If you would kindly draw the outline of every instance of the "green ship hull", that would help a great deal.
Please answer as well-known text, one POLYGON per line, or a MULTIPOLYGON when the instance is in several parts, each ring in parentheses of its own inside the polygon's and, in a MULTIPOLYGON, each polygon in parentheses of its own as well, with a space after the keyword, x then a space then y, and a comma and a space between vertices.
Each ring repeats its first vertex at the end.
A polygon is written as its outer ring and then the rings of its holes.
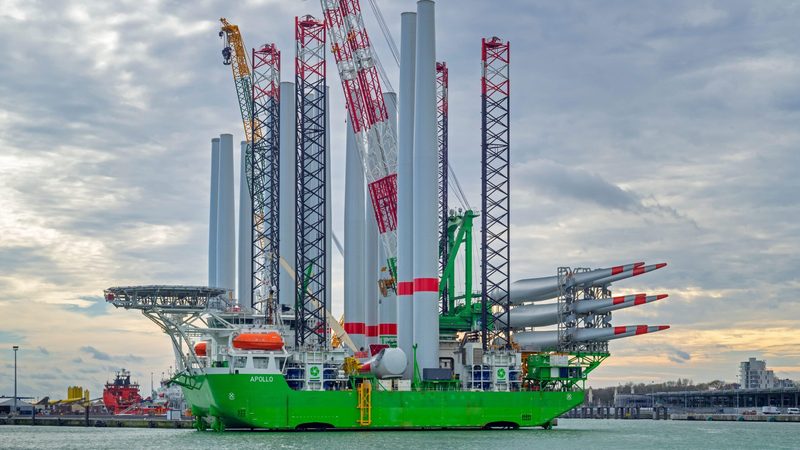
POLYGON ((369 408, 364 407, 363 394, 356 390, 330 391, 298 391, 290 389, 282 375, 218 374, 204 374, 184 378, 180 383, 183 387, 185 397, 200 428, 205 428, 203 417, 211 419, 213 428, 220 430, 227 428, 254 428, 276 430, 292 430, 312 428, 353 429, 410 429, 516 427, 549 427, 553 419, 583 402, 584 392, 532 391, 492 392, 456 390, 400 391, 373 389, 369 395, 369 408))

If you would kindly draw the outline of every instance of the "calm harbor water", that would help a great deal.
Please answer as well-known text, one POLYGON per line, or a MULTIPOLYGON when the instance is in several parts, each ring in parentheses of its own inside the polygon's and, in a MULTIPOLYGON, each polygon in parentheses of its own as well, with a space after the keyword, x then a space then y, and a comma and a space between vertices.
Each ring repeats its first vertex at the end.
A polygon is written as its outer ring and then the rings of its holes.
POLYGON ((540 429, 505 431, 312 432, 308 433, 230 432, 219 434, 208 432, 201 433, 191 430, 30 426, 0 426, 0 448, 19 449, 67 448, 74 449, 105 449, 109 448, 140 449, 208 448, 217 450, 254 448, 297 449, 313 448, 338 449, 379 449, 412 448, 420 450, 445 449, 472 449, 495 450, 540 448, 555 449, 559 448, 670 449, 800 449, 800 424, 790 423, 712 422, 631 420, 603 420, 561 419, 557 428, 548 431, 540 429))

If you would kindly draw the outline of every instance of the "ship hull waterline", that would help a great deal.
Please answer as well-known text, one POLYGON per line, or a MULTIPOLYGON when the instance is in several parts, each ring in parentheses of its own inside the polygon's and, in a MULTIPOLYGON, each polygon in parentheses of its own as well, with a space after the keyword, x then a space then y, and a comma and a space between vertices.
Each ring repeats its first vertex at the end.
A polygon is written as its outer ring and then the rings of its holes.
POLYGON ((584 395, 582 391, 559 392, 547 391, 486 392, 482 391, 392 391, 373 388, 371 397, 370 425, 360 425, 359 393, 354 390, 330 391, 297 391, 290 388, 282 375, 220 374, 202 374, 184 378, 182 385, 185 398, 195 416, 218 420, 228 429, 232 428, 280 430, 292 430, 318 428, 360 430, 425 429, 449 429, 482 428, 506 424, 510 427, 549 427, 553 419, 583 403, 584 395))

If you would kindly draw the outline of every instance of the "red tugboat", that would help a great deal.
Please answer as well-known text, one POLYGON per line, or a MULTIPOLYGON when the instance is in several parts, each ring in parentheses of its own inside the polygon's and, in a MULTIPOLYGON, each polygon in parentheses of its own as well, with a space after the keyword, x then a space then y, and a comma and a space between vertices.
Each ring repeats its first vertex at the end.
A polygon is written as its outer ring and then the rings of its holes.
POLYGON ((131 382, 131 373, 123 368, 117 373, 114 381, 106 383, 103 393, 103 402, 110 413, 115 414, 137 414, 141 408, 141 404, 143 400, 139 393, 139 384, 131 382))

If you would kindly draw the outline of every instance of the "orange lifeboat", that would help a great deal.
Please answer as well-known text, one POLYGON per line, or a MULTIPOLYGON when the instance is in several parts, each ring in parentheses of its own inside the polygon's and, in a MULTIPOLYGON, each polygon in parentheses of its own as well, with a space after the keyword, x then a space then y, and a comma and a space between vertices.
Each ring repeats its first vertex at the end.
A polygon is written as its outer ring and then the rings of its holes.
POLYGON ((233 346, 238 349, 247 350, 279 350, 283 348, 284 343, 281 337, 278 333, 273 332, 269 333, 244 333, 240 334, 233 339, 233 346))
POLYGON ((207 343, 203 341, 198 343, 194 346, 194 351, 197 356, 204 357, 207 355, 207 343))

